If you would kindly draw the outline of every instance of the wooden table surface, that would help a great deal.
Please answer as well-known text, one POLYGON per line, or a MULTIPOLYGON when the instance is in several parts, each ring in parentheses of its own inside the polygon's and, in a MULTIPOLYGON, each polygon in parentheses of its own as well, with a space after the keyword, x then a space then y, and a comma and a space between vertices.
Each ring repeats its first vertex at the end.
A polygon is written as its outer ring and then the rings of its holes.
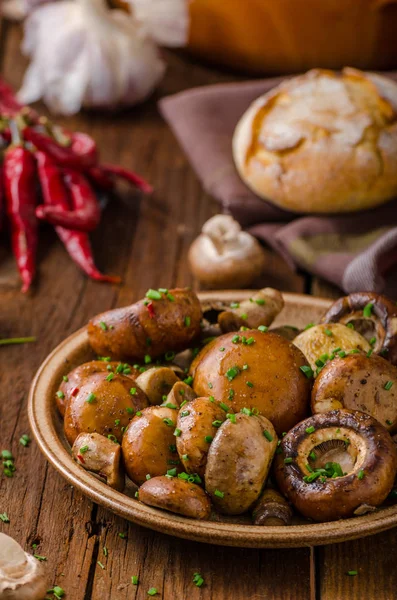
MULTIPOLYGON (((217 212, 216 202, 204 193, 177 142, 156 110, 156 99, 189 87, 236 79, 233 75, 194 63, 178 55, 169 55, 169 70, 156 96, 143 106, 120 114, 83 113, 73 118, 61 120, 71 128, 86 131, 96 137, 104 160, 132 167, 152 182, 156 190, 153 196, 141 199, 122 188, 119 198, 107 208, 100 227, 92 237, 98 264, 105 271, 123 275, 123 286, 100 285, 88 280, 77 270, 50 229, 43 228, 40 241, 38 281, 32 296, 22 296, 8 245, 0 241, 0 337, 35 335, 37 344, 0 348, 0 447, 12 450, 17 470, 12 480, 0 475, 0 512, 8 512, 10 524, 0 523, 0 530, 14 537, 28 550, 38 543, 36 553, 47 557, 48 586, 58 585, 65 589, 67 600, 109 600, 146 599, 149 588, 156 587, 164 600, 229 600, 233 599, 278 600, 390 600, 397 598, 396 537, 394 530, 354 542, 322 547, 285 550, 253 550, 211 546, 172 538, 129 523, 94 504, 69 485, 46 462, 33 441, 27 449, 19 444, 20 435, 29 432, 27 413, 27 394, 34 373, 47 354, 68 335, 85 324, 90 316, 101 311, 128 304, 143 296, 149 287, 170 287, 193 283, 186 262, 187 249, 206 219, 217 212), (200 590, 192 582, 194 572, 201 572, 206 584, 200 590), (131 575, 139 575, 139 587, 131 584, 131 575), (347 576, 347 570, 358 570, 357 577, 347 576)), ((268 251, 263 283, 283 290, 335 296, 339 293, 323 282, 293 273, 279 257, 268 251)), ((17 88, 26 64, 20 53, 21 28, 2 23, 0 27, 0 69, 5 78, 17 88)))

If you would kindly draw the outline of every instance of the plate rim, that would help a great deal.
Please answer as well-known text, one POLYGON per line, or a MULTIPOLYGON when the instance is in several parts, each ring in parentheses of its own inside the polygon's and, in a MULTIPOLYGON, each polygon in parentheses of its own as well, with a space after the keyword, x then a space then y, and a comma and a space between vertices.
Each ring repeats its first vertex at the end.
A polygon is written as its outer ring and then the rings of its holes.
MULTIPOLYGON (((46 384, 44 380, 48 370, 58 370, 60 358, 69 345, 85 343, 88 339, 86 325, 64 339, 44 360, 37 371, 31 385, 28 398, 28 415, 31 429, 40 450, 51 465, 71 484, 96 503, 132 522, 151 529, 181 538, 212 544, 238 547, 277 548, 303 547, 328 544, 360 538, 387 530, 397 525, 397 504, 364 516, 326 523, 314 523, 285 526, 260 527, 252 525, 194 520, 145 505, 122 493, 114 490, 80 467, 72 459, 57 433, 45 392, 46 384)), ((256 290, 223 290, 198 293, 200 300, 223 299, 247 299, 256 290)), ((327 308, 333 300, 304 294, 283 293, 284 299, 289 303, 293 304, 297 301, 327 308)))

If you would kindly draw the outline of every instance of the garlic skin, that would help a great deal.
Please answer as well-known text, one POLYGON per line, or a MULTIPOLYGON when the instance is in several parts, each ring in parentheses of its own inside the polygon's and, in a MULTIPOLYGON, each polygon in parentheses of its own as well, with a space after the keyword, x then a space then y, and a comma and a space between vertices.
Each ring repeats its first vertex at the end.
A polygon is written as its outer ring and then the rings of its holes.
POLYGON ((143 24, 152 39, 161 46, 170 47, 183 47, 187 45, 188 39, 190 22, 189 11, 189 0, 126 0, 131 7, 136 19, 143 24))
POLYGON ((161 59, 156 46, 136 19, 124 11, 108 9, 105 0, 68 0, 38 6, 25 21, 25 35, 22 47, 24 53, 31 57, 32 61, 26 72, 18 98, 22 103, 29 104, 42 98, 52 112, 67 115, 75 114, 82 108, 113 108, 133 105, 142 101, 152 92, 164 73, 165 65, 161 59))
POLYGON ((0 596, 1 600, 42 600, 46 593, 47 587, 43 567, 40 562, 31 555, 24 552, 20 545, 12 538, 3 533, 0 533, 0 596))
POLYGON ((188 257, 192 273, 204 286, 212 289, 233 288, 241 288, 249 286, 263 271, 265 259, 263 251, 257 240, 250 234, 242 230, 238 222, 228 215, 216 215, 207 221, 202 228, 202 232, 191 245, 188 257))

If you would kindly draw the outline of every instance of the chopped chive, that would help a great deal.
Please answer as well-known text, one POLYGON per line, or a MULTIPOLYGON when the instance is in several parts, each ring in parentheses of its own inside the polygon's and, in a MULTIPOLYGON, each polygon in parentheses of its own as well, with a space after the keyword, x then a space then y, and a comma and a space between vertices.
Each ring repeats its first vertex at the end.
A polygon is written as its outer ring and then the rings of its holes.
POLYGON ((177 470, 176 468, 172 468, 172 469, 167 470, 167 474, 165 474, 169 477, 175 477, 177 474, 177 470))
POLYGON ((375 345, 376 341, 376 337, 372 337, 369 341, 369 343, 371 346, 375 345))
POLYGON ((62 378, 64 382, 68 382, 69 380, 67 376, 63 376, 63 378, 62 378))
POLYGON ((65 398, 65 394, 60 390, 56 392, 57 397, 61 399, 64 399, 65 398))
MULTIPOLYGON (((127 406, 126 411, 129 414, 133 414, 134 412, 133 408, 129 407, 128 408, 127 406)), ((132 395, 131 389, 130 392, 132 395)))
POLYGON ((10 520, 6 512, 2 513, 0 513, 0 520, 4 523, 10 523, 10 520))
POLYGON ((104 546, 103 549, 103 553, 106 558, 108 555, 108 550, 106 546, 104 546))
POLYGON ((305 429, 305 431, 308 435, 309 434, 313 433, 315 431, 315 427, 314 426, 310 426, 305 429))
POLYGON ((138 576, 135 575, 131 577, 131 581, 133 585, 138 585, 139 581, 139 580, 138 576))
POLYGON ((309 458, 312 460, 316 460, 317 456, 315 452, 313 451, 311 451, 309 455, 309 458))
POLYGON ((264 429, 263 434, 265 437, 269 442, 273 441, 273 437, 270 433, 269 431, 265 430, 264 429))
POLYGON ((134 414, 137 414, 135 415, 140 417, 142 414, 142 412, 141 411, 138 411, 134 414))
POLYGON ((152 362, 152 359, 150 355, 145 355, 144 360, 145 364, 148 364, 152 362))
POLYGON ((112 372, 108 374, 106 378, 106 381, 110 381, 109 382, 113 380, 115 376, 116 375, 112 372))
POLYGON ((219 405, 221 409, 225 411, 225 412, 229 412, 230 409, 229 406, 222 402, 219 405))
POLYGON ((232 389, 231 388, 228 392, 228 399, 231 400, 234 398, 234 390, 232 389))
POLYGON ((153 587, 149 589, 147 593, 150 596, 154 596, 158 594, 158 589, 153 587))
POLYGON ((189 415, 190 415, 190 411, 188 410, 183 411, 181 413, 181 417, 185 417, 189 415))
POLYGON ((291 464, 293 461, 294 460, 290 457, 288 457, 284 459, 284 464, 291 464))
POLYGON ((219 351, 224 352, 225 351, 225 347, 221 347, 220 349, 219 347, 219 351))
POLYGON ((373 350, 372 348, 367 352, 366 356, 367 358, 371 357, 372 353, 373 355, 373 350))
POLYGON ((347 575, 351 576, 355 576, 358 575, 358 571, 354 570, 351 570, 347 572, 347 575))
POLYGON ((89 449, 89 446, 87 445, 83 446, 79 450, 81 454, 85 454, 89 449))
POLYGON ((240 315, 241 319, 246 320, 248 317, 247 313, 243 313, 240 315))
POLYGON ((120 419, 115 419, 114 423, 117 428, 120 424, 120 419))
POLYGON ((232 338, 231 342, 232 340, 232 343, 238 343, 240 341, 240 337, 237 335, 236 335, 232 338))
POLYGON ((211 436, 205 436, 204 439, 206 443, 211 443, 213 441, 213 437, 211 436))
POLYGON ((27 434, 23 434, 20 439, 19 442, 22 446, 27 447, 31 441, 30 437, 27 434))
POLYGON ((300 367, 300 369, 308 379, 312 378, 314 373, 310 366, 304 365, 300 367))
POLYGON ((187 327, 189 327, 191 323, 191 319, 190 316, 186 316, 184 320, 184 325, 187 327))
POLYGON ((118 444, 118 440, 117 440, 116 436, 115 436, 112 434, 108 434, 107 437, 109 440, 113 441, 113 442, 118 444))
POLYGON ((187 400, 183 400, 181 404, 180 403, 180 408, 181 408, 187 404, 187 400))
POLYGON ((392 425, 392 421, 388 419, 387 418, 386 423, 389 427, 390 426, 392 425))
POLYGON ((228 370, 225 374, 226 378, 230 381, 231 381, 238 375, 240 371, 238 367, 236 366, 229 368, 228 370))
POLYGON ((358 472, 357 476, 359 480, 362 480, 364 478, 365 474, 363 469, 360 469, 358 472))
POLYGON ((2 458, 6 460, 13 460, 13 456, 11 452, 8 450, 2 450, 1 455, 2 458))
POLYGON ((354 324, 352 322, 348 322, 346 326, 349 328, 354 330, 355 328, 354 324))
POLYGON ((106 323, 104 321, 100 321, 99 324, 100 328, 104 331, 107 331, 108 328, 106 323))
POLYGON ((212 426, 217 427, 215 428, 219 428, 223 423, 223 421, 217 420, 216 420, 212 422, 212 426))
POLYGON ((261 326, 258 326, 258 330, 262 332, 266 332, 268 331, 268 327, 263 325, 259 325, 261 326))
POLYGON ((182 456, 182 460, 185 460, 183 461, 189 460, 189 456, 187 454, 183 454, 182 456))
POLYGON ((344 351, 340 351, 339 350, 338 355, 340 358, 344 358, 346 356, 346 352, 344 351))
POLYGON ((151 300, 160 300, 161 298, 162 297, 160 292, 156 290, 150 289, 146 292, 146 297, 150 299, 151 300))
POLYGON ((363 311, 363 315, 365 318, 369 318, 371 317, 374 305, 374 304, 370 302, 364 307, 363 311))
POLYGON ((184 382, 185 384, 190 386, 193 382, 193 378, 192 376, 188 376, 188 377, 184 379, 184 382))
POLYGON ((324 330, 324 332, 328 337, 329 335, 329 337, 333 335, 332 331, 331 330, 327 328, 327 329, 324 330))
POLYGON ((251 388, 255 385, 251 382, 249 381, 248 381, 247 380, 246 385, 251 388))
POLYGON ((94 393, 90 393, 87 398, 86 401, 88 403, 93 404, 96 399, 96 397, 94 393))
POLYGON ((251 409, 244 407, 239 411, 242 413, 247 415, 248 416, 252 416, 253 413, 251 409))
POLYGON ((100 566, 100 568, 104 570, 105 568, 105 566, 99 561, 97 561, 98 566, 100 566))
POLYGON ((174 427, 174 421, 173 423, 172 419, 167 418, 163 418, 163 422, 168 426, 170 427, 174 427))
POLYGON ((393 382, 391 381, 387 381, 384 386, 384 389, 388 391, 390 390, 393 385, 393 382))
POLYGON ((175 352, 173 351, 168 351, 165 355, 165 360, 168 361, 172 361, 175 357, 175 352))
POLYGON ((257 304, 261 306, 265 305, 266 303, 267 302, 263 299, 257 299, 255 300, 256 304, 257 304))
POLYGON ((151 479, 151 475, 150 474, 146 474, 146 480, 150 480, 151 479))
POLYGON ((36 554, 33 554, 34 558, 35 558, 40 562, 42 562, 47 561, 47 557, 36 554))
POLYGON ((240 306, 241 305, 237 302, 232 302, 230 305, 231 308, 239 308, 240 306))
POLYGON ((126 535, 124 532, 119 532, 118 535, 121 539, 126 539, 127 536, 126 535))
POLYGON ((174 302, 175 298, 174 297, 171 293, 168 292, 166 295, 167 299, 171 301, 172 302, 174 302))
POLYGON ((236 415, 233 413, 227 413, 226 416, 234 425, 236 422, 236 415))
POLYGON ((182 432, 179 428, 175 428, 173 435, 176 437, 180 437, 180 436, 182 432))
POLYGON ((204 585, 204 580, 202 576, 198 573, 194 573, 193 582, 198 587, 202 587, 203 583, 204 585))
POLYGON ((304 328, 304 330, 307 330, 315 326, 315 324, 314 323, 311 323, 307 324, 304 328))
POLYGON ((221 491, 217 489, 214 491, 214 495, 220 498, 224 498, 224 492, 221 491))

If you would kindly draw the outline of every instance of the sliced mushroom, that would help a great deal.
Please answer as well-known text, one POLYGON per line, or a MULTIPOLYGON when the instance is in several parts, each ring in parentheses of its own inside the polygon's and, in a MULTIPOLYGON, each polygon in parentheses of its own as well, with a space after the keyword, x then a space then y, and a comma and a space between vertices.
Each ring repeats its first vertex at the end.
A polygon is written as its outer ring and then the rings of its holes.
POLYGON ((147 395, 150 405, 159 405, 164 401, 162 396, 167 396, 173 387, 179 380, 174 370, 167 367, 152 367, 137 377, 136 382, 137 386, 147 395))
POLYGON ((225 311, 220 313, 218 317, 219 324, 223 332, 237 331, 244 326, 249 328, 256 329, 260 326, 269 326, 280 312, 284 306, 284 301, 282 295, 279 291, 272 288, 264 288, 253 294, 250 299, 239 302, 231 303, 230 307, 225 311))
POLYGON ((289 341, 293 341, 301 332, 302 330, 294 326, 290 325, 282 325, 284 326, 275 327, 270 329, 270 333, 275 333, 283 337, 289 341))
POLYGON ((4 533, 0 533, 0 598, 3 600, 42 600, 46 593, 47 588, 45 575, 43 566, 38 560, 31 555, 25 552, 19 544, 12 538, 4 533))
POLYGON ((294 339, 293 344, 299 348, 303 353, 308 361, 314 373, 318 374, 322 367, 333 357, 339 355, 339 356, 351 353, 363 352, 367 353, 371 348, 367 340, 360 334, 356 331, 340 323, 331 323, 329 324, 321 324, 313 326, 305 330, 294 339))
POLYGON ((178 381, 178 382, 174 384, 165 401, 164 404, 166 407, 169 403, 178 407, 184 402, 189 402, 196 398, 196 394, 191 387, 182 381, 178 381))
POLYGON ((142 485, 139 490, 139 500, 145 504, 159 508, 178 514, 198 519, 208 519, 211 511, 211 506, 209 498, 201 487, 195 484, 176 477, 159 476, 151 478, 142 485))
POLYGON ((345 324, 351 323, 358 330, 364 328, 364 333, 367 338, 375 337, 374 352, 383 356, 393 363, 397 365, 397 307, 395 303, 386 297, 372 292, 357 292, 341 298, 336 301, 328 310, 322 318, 322 323, 332 323, 339 322, 345 324))
POLYGON ((380 423, 365 413, 343 409, 315 415, 298 424, 286 434, 281 443, 282 452, 275 457, 275 472, 279 488, 301 514, 316 521, 329 521, 352 516, 361 505, 366 504, 376 507, 382 504, 392 488, 397 470, 397 450, 390 435, 380 423))
POLYGON ((119 491, 123 491, 125 484, 125 480, 124 469, 121 460, 121 449, 120 445, 107 438, 102 435, 95 433, 90 434, 82 433, 76 439, 72 448, 72 456, 83 468, 99 475, 106 480, 107 485, 119 491))
POLYGON ((262 526, 285 526, 291 524, 292 514, 292 509, 286 500, 277 490, 270 488, 266 488, 262 493, 254 508, 252 513, 254 524, 262 526))
POLYGON ((234 288, 243 288, 248 286, 262 273, 265 262, 264 253, 258 241, 250 234, 242 230, 238 222, 228 215, 216 215, 207 221, 202 228, 202 232, 191 245, 188 257, 192 273, 205 286, 213 289, 234 288))

